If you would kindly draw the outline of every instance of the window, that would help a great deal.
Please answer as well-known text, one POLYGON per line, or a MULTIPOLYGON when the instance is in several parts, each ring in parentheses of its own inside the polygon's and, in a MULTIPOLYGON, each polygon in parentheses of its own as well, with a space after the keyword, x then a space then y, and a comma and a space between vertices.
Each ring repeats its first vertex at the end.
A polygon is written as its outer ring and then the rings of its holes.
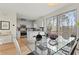
POLYGON ((76 34, 76 25, 75 27, 76 21, 76 10, 73 10, 59 15, 58 16, 58 20, 59 20, 58 24, 59 22, 58 26, 59 30, 58 28, 58 32, 61 32, 62 34, 62 36, 66 37, 67 34, 67 37, 73 34, 76 34))
POLYGON ((58 15, 56 16, 54 16, 47 18, 47 22, 46 23, 47 27, 47 31, 53 31, 51 32, 55 31, 53 32, 58 32, 59 36, 60 34, 65 36, 66 38, 66 35, 69 36, 72 34, 76 34, 76 25, 75 27, 76 21, 76 10, 72 10, 58 15))
POLYGON ((50 31, 55 32, 57 32, 57 17, 54 16, 47 19, 47 27, 50 31))

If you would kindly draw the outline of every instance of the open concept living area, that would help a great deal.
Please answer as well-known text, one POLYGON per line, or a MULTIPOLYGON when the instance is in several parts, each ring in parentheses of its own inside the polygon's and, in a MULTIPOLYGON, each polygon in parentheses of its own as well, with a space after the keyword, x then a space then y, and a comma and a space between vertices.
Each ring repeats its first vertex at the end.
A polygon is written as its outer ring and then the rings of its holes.
POLYGON ((79 3, 0 3, 0 55, 79 55, 79 3))

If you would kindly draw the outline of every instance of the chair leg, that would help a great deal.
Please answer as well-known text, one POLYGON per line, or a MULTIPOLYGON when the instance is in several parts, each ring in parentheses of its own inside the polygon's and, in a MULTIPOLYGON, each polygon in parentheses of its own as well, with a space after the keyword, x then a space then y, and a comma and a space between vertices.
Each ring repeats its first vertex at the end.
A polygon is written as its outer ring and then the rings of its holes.
POLYGON ((35 40, 35 51, 37 51, 36 42, 35 40))

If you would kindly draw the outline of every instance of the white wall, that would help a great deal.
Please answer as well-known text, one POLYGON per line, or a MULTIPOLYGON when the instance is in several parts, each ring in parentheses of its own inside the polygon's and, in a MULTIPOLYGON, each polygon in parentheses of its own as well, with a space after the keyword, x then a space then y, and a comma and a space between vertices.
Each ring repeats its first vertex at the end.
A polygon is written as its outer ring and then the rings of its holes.
MULTIPOLYGON (((0 30, 0 33, 4 33, 3 34, 7 32, 11 32, 12 36, 11 34, 12 37, 16 37, 16 25, 17 27, 16 18, 16 13, 12 11, 2 10, 0 10, 0 21, 9 21, 10 23, 10 30, 0 30), (13 27, 13 25, 14 25, 14 26, 13 27)), ((8 38, 7 38, 4 36, 1 38, 0 39, 2 39, 4 43, 5 40, 3 40, 4 37, 6 40, 6 42, 10 41, 14 41, 12 39, 8 38), (8 39, 8 40, 7 41, 7 39, 8 39)))

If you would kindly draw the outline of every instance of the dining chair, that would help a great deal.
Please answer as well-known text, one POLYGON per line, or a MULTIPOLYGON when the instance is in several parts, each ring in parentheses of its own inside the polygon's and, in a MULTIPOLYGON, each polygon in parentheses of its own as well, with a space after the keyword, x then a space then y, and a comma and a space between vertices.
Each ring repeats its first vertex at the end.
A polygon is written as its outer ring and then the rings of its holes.
POLYGON ((53 55, 73 55, 77 45, 78 41, 79 40, 75 40, 75 41, 71 49, 69 49, 71 50, 67 52, 67 51, 60 49, 62 50, 60 50, 56 53, 53 55))
MULTIPOLYGON (((64 53, 68 52, 66 53, 68 54, 70 50, 71 50, 75 43, 75 41, 73 41, 67 45, 63 48, 61 49, 65 52, 64 53)), ((75 38, 76 41, 76 35, 72 35, 70 36, 75 38)))
POLYGON ((42 43, 42 36, 43 35, 39 34, 36 36, 35 47, 35 52, 36 52, 40 55, 42 55, 46 53, 47 53, 47 48, 45 47, 46 43, 42 43))

